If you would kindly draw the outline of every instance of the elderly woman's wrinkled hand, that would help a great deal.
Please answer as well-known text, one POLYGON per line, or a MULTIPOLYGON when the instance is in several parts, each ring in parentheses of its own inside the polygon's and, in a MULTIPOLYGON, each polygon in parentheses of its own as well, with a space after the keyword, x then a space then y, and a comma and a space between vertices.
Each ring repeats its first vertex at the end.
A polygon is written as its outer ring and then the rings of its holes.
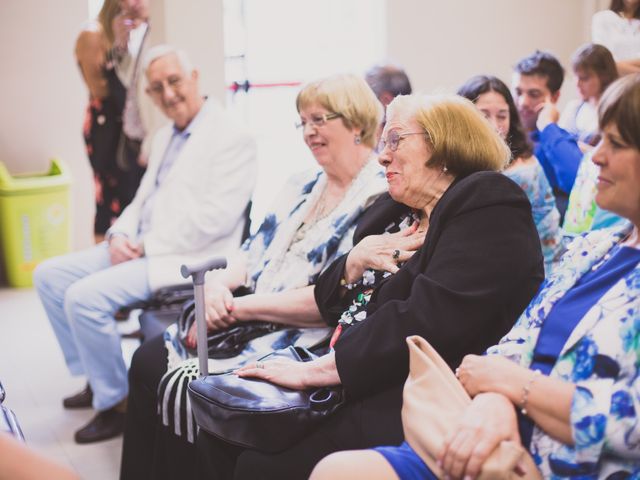
POLYGON ((517 378, 518 370, 529 371, 519 366, 511 360, 499 355, 487 355, 483 356, 473 355, 466 355, 460 365, 456 370, 456 375, 468 394, 472 397, 484 392, 492 392, 499 391, 500 387, 517 378))
POLYGON ((296 390, 302 390, 308 387, 309 365, 304 362, 297 362, 290 360, 277 359, 265 362, 257 361, 244 366, 235 372, 240 377, 261 379, 284 387, 296 390))
POLYGON ((396 273, 399 269, 398 264, 405 262, 423 245, 426 231, 418 230, 417 223, 410 227, 395 233, 369 236, 360 241, 351 251, 348 256, 345 268, 345 279, 351 283, 356 282, 367 269, 371 269, 396 273))
MULTIPOLYGON (((234 306, 234 300, 232 292, 224 285, 217 281, 205 283, 205 317, 208 331, 213 331, 226 328, 237 322, 237 320, 232 314, 234 306)), ((195 321, 187 333, 185 341, 190 348, 195 348, 197 340, 197 329, 195 321)))
POLYGON ((441 467, 450 478, 476 478, 479 474, 483 464, 501 441, 508 440, 520 443, 516 414, 512 403, 505 397, 499 394, 491 393, 486 393, 477 396, 466 410, 453 430, 446 440, 442 452, 438 456, 438 462, 441 467))
POLYGON ((205 286, 205 313, 208 330, 215 330, 228 327, 236 321, 231 314, 234 308, 234 300, 232 292, 224 285, 216 280, 212 282, 207 282, 205 286))

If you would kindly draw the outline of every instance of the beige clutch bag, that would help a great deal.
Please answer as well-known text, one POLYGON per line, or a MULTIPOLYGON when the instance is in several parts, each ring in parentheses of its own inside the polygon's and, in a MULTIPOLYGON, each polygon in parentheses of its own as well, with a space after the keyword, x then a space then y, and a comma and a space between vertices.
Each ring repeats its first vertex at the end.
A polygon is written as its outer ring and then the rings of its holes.
MULTIPOLYGON (((404 387, 403 398, 402 417, 405 439, 438 478, 443 478, 443 471, 437 466, 435 458, 451 429, 467 406, 471 403, 471 399, 465 390, 446 363, 427 341, 417 335, 407 338, 410 357, 410 372, 404 387)), ((521 445, 508 441, 503 441, 494 451, 484 464, 479 478, 484 480, 495 479, 542 479, 532 458, 521 445), (519 461, 526 469, 527 474, 523 476, 516 474, 514 470, 519 461)))

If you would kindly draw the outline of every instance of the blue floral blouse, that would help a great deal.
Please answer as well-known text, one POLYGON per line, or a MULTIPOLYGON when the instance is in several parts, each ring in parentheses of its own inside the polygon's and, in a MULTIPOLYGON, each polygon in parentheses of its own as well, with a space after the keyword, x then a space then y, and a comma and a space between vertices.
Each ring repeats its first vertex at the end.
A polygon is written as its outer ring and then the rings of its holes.
MULTIPOLYGON (((299 232, 308 213, 322 199, 327 179, 322 170, 302 172, 291 177, 275 200, 256 233, 243 244, 242 249, 247 255, 248 280, 246 285, 253 293, 269 293, 305 287, 314 283, 321 272, 336 258, 349 251, 353 245, 353 234, 362 212, 374 202, 387 188, 386 179, 376 159, 372 157, 356 176, 339 204, 325 217, 318 220, 307 228, 303 237, 299 232)), ((167 328, 164 335, 168 353, 168 370, 172 369, 191 356, 180 341, 178 325, 174 324, 167 328)), ((329 331, 328 327, 314 329, 321 338, 329 331)))
POLYGON ((559 259, 562 252, 562 237, 559 224, 560 215, 556 207, 554 194, 541 166, 537 160, 508 169, 502 172, 520 186, 526 194, 532 206, 532 215, 540 238, 542 251, 544 258, 546 275, 550 274, 553 263, 559 259))
POLYGON ((350 250, 357 220, 365 209, 387 188, 386 180, 376 160, 372 158, 356 177, 338 206, 325 217, 308 227, 303 237, 299 235, 304 220, 310 210, 321 201, 327 180, 324 172, 306 172, 292 177, 273 204, 274 208, 265 217, 256 234, 247 240, 242 248, 248 255, 248 288, 257 293, 267 293, 303 287, 314 283, 322 270, 337 258, 350 250))
MULTIPOLYGON (((549 478, 617 479, 640 478, 640 429, 638 412, 640 408, 640 264, 610 288, 579 322, 564 345, 550 376, 576 385, 570 416, 574 442, 574 447, 561 444, 536 426, 534 430, 530 450, 544 477, 549 478)), ((568 247, 568 251, 511 331, 495 346, 490 348, 486 353, 503 355, 528 368, 530 364, 541 326, 555 303, 588 271, 619 243, 632 228, 628 226, 595 231, 575 239, 568 247)))

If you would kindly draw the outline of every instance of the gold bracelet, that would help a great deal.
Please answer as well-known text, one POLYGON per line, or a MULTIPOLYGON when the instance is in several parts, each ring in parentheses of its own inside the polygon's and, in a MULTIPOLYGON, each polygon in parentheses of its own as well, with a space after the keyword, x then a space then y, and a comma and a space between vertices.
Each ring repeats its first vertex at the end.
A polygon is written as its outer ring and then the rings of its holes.
POLYGON ((523 387, 523 392, 522 399, 520 403, 520 412, 524 415, 528 414, 527 408, 526 408, 531 388, 533 384, 541 374, 541 370, 535 370, 528 381, 523 387))

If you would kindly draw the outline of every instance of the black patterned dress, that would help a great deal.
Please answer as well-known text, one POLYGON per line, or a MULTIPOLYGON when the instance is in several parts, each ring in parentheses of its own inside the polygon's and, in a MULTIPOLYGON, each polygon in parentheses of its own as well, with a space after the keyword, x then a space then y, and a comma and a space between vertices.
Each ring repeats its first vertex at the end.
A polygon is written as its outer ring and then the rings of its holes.
POLYGON ((130 203, 134 196, 144 170, 140 172, 125 171, 120 168, 117 161, 117 156, 122 134, 122 114, 124 107, 126 95, 126 89, 116 74, 113 61, 109 58, 102 69, 108 84, 108 95, 103 98, 91 98, 87 107, 83 129, 83 134, 87 152, 94 175, 96 210, 94 229, 94 234, 104 234, 126 206, 130 203))

